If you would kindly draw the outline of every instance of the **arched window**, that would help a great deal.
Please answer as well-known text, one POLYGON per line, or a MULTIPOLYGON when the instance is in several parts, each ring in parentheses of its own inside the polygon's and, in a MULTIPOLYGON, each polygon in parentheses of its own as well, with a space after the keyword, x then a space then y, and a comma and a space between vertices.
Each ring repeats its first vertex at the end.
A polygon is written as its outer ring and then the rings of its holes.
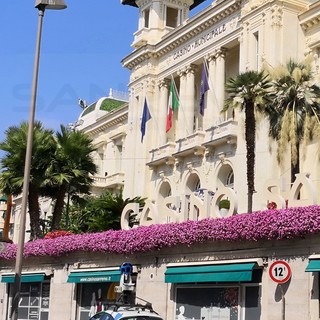
POLYGON ((201 183, 199 177, 196 173, 191 173, 187 180, 186 185, 186 193, 189 194, 201 188, 201 183))
POLYGON ((217 184, 217 188, 225 186, 233 189, 234 187, 234 172, 232 167, 228 164, 224 164, 220 169, 217 177, 218 179, 217 184))
POLYGON ((234 173, 232 169, 231 169, 228 174, 226 179, 225 186, 233 189, 234 187, 234 173))
POLYGON ((171 191, 171 187, 169 183, 169 182, 166 181, 162 183, 159 189, 159 197, 163 199, 164 198, 169 197, 167 196, 171 196, 172 192, 171 191))

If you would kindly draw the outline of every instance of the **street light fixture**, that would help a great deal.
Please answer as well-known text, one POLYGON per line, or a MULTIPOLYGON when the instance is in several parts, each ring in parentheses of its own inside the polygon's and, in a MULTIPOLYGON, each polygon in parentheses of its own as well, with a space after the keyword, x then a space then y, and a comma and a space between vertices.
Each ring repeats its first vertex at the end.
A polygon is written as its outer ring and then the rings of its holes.
POLYGON ((59 10, 67 8, 67 6, 64 1, 65 0, 36 0, 35 7, 38 8, 44 6, 46 10, 47 9, 59 10))
POLYGON ((65 9, 67 6, 63 0, 36 0, 35 5, 39 12, 37 36, 36 45, 34 65, 32 87, 29 118, 28 129, 24 174, 21 211, 20 216, 20 221, 15 268, 15 276, 12 291, 12 304, 11 308, 10 319, 17 320, 18 316, 18 309, 20 297, 21 285, 22 262, 23 256, 25 237, 25 232, 26 218, 28 199, 32 153, 34 123, 36 104, 38 77, 40 50, 43 17, 45 9, 53 9, 58 10, 65 9))

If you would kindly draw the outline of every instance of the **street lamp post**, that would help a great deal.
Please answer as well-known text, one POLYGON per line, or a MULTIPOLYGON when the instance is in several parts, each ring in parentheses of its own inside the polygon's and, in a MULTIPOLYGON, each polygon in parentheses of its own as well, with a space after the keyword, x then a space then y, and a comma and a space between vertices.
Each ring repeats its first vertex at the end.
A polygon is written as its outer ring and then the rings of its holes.
POLYGON ((34 122, 36 105, 36 101, 38 78, 40 51, 43 18, 45 9, 54 9, 58 10, 65 9, 67 6, 63 0, 36 0, 35 6, 38 10, 39 15, 38 20, 38 24, 35 55, 33 75, 31 98, 28 128, 27 144, 26 149, 25 163, 22 196, 22 201, 20 217, 20 221, 15 268, 15 275, 12 290, 12 304, 11 308, 10 319, 17 320, 18 316, 18 310, 21 287, 21 282, 22 264, 24 247, 26 218, 28 199, 32 153, 34 122))

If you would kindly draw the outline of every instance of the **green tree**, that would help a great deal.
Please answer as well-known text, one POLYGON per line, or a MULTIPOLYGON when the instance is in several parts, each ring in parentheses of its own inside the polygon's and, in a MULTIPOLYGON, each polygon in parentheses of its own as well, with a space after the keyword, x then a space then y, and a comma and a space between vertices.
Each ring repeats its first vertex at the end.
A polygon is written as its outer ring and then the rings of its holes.
POLYGON ((60 229, 60 224, 65 203, 65 199, 67 194, 69 195, 71 188, 73 193, 88 193, 93 180, 92 175, 97 172, 97 168, 92 157, 92 153, 95 149, 90 138, 84 133, 80 131, 69 130, 65 127, 61 125, 61 132, 57 132, 55 136, 56 146, 55 152, 52 160, 46 171, 46 179, 43 181, 46 186, 46 194, 50 196, 54 199, 54 207, 52 217, 52 221, 51 230, 56 230, 60 229))
POLYGON ((124 208, 128 203, 139 203, 140 207, 145 205, 145 199, 138 196, 130 199, 129 198, 123 199, 122 190, 118 194, 114 194, 108 191, 97 197, 91 196, 87 196, 77 201, 74 202, 70 209, 70 226, 69 230, 75 233, 90 232, 96 232, 108 230, 110 229, 117 230, 121 228, 120 219, 121 221, 121 215, 124 208))
POLYGON ((295 181, 295 175, 300 172, 300 147, 302 143, 310 141, 315 135, 320 136, 319 118, 320 112, 320 89, 316 82, 310 60, 306 59, 304 63, 298 63, 290 59, 286 65, 281 65, 273 70, 268 70, 273 80, 272 100, 274 101, 272 108, 267 109, 269 117, 270 127, 269 134, 278 144, 277 152, 278 163, 282 163, 287 151, 288 146, 290 147, 291 161, 291 182, 295 181))
POLYGON ((255 116, 256 112, 264 112, 264 110, 269 103, 269 97, 268 93, 271 86, 271 83, 268 76, 264 72, 248 71, 236 76, 229 78, 226 84, 226 90, 228 94, 223 111, 224 112, 230 108, 240 108, 241 111, 244 111, 245 119, 245 131, 246 153, 247 176, 248 196, 248 212, 252 212, 253 200, 253 194, 255 191, 255 182, 254 184, 255 176, 254 170, 255 162, 255 147, 256 125, 256 121, 255 116))
MULTIPOLYGON (((34 124, 34 130, 31 165, 30 172, 30 179, 28 197, 28 206, 30 218, 31 235, 31 239, 36 239, 41 237, 42 233, 40 225, 40 215, 39 198, 44 177, 48 163, 48 159, 51 159, 55 149, 55 143, 53 137, 53 130, 44 129, 41 122, 37 121, 34 124)), ((28 122, 22 122, 20 126, 10 126, 5 132, 5 139, 0 144, 0 149, 5 152, 0 161, 1 166, 0 183, 0 187, 4 193, 18 196, 22 191, 27 140, 28 130, 28 122)))

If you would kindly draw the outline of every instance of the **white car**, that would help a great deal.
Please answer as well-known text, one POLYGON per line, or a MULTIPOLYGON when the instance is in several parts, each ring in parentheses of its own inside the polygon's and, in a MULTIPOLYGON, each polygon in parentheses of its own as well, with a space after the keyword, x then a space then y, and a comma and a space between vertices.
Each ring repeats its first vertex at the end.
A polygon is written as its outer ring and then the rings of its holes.
POLYGON ((156 312, 151 309, 143 307, 138 306, 135 306, 131 307, 120 307, 112 309, 105 310, 100 312, 96 314, 88 320, 96 320, 94 319, 101 320, 163 320, 163 318, 159 316, 156 312))

